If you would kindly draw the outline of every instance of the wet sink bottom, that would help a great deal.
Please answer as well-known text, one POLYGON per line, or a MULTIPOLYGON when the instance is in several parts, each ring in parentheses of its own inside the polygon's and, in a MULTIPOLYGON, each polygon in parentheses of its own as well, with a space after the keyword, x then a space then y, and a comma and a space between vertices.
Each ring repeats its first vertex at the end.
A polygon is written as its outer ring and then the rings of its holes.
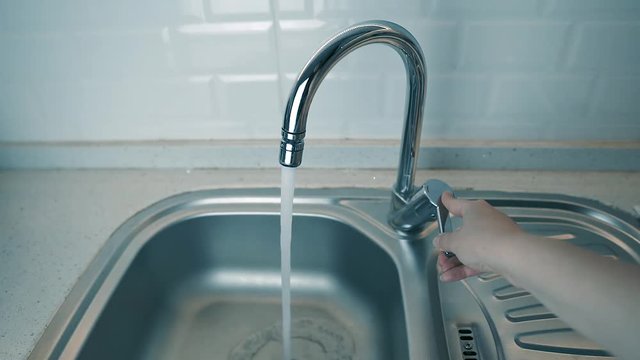
MULTIPOLYGON (((292 360, 300 360, 304 359, 313 360, 336 359, 350 360, 355 358, 356 354, 355 343, 350 333, 335 320, 328 320, 324 318, 302 318, 292 321, 292 352, 294 356, 292 360)), ((232 350, 229 356, 229 360, 265 360, 279 358, 282 353, 281 338, 282 328, 278 325, 273 325, 253 334, 232 350)))
MULTIPOLYGON (((79 359, 260 359, 279 359, 281 351, 281 324, 279 256, 279 217, 272 214, 223 215, 219 214, 186 219, 165 228, 152 236, 134 257, 97 320, 79 355, 79 359)), ((294 323, 293 332, 293 357, 299 359, 384 359, 407 355, 407 344, 398 272, 389 256, 361 233, 337 221, 322 217, 304 216, 296 218, 294 226, 292 297, 294 323), (371 268, 369 261, 377 265, 371 268)))
MULTIPOLYGON (((196 288, 176 301, 162 311, 161 326, 156 326, 156 331, 149 342, 147 353, 143 358, 152 359, 186 359, 228 358, 230 360, 260 360, 281 359, 282 345, 281 309, 276 289, 273 296, 248 299, 246 295, 241 293, 217 294, 209 292, 206 288, 196 288), (227 357, 222 356, 225 349, 230 349, 227 357)), ((341 304, 337 301, 329 302, 320 302, 308 299, 297 293, 294 311, 295 315, 292 325, 292 352, 295 359, 321 360, 328 359, 356 359, 355 332, 358 337, 358 344, 361 351, 358 358, 376 358, 371 352, 371 339, 377 338, 375 333, 349 330, 348 326, 359 329, 375 329, 372 323, 367 323, 365 307, 360 307, 357 303, 350 306, 358 312, 348 312, 348 304, 341 304)), ((238 274, 229 274, 230 279, 237 278, 238 274)), ((273 274, 272 280, 276 280, 279 274, 273 274)))

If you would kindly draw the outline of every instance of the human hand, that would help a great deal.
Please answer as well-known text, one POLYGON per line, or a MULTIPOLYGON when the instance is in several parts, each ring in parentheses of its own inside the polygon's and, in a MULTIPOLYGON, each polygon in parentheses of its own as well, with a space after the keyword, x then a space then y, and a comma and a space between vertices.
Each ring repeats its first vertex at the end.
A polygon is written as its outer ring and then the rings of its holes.
POLYGON ((487 271, 494 271, 495 260, 499 256, 508 256, 509 243, 526 235, 521 228, 507 216, 490 205, 486 201, 480 200, 471 201, 454 198, 451 193, 445 192, 442 197, 443 203, 452 215, 463 217, 463 226, 452 233, 445 233, 438 236, 434 239, 434 246, 440 250, 453 252, 457 255, 449 259, 441 252, 438 258, 438 269, 441 281, 455 281, 487 271))

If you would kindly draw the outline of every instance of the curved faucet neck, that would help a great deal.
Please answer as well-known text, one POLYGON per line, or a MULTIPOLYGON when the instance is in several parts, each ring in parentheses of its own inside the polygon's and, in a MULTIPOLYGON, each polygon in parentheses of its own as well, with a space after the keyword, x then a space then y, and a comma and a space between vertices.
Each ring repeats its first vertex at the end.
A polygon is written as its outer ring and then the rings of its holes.
POLYGON ((396 182, 393 189, 394 195, 405 203, 414 192, 414 179, 417 162, 426 89, 426 67, 422 51, 417 41, 407 30, 396 24, 385 21, 370 21, 355 25, 339 33, 325 43, 312 57, 302 70, 293 87, 286 107, 282 131, 280 162, 283 166, 296 167, 301 164, 308 112, 313 98, 321 82, 328 73, 341 59, 354 50, 367 44, 380 43, 393 47, 401 57, 405 65, 408 84, 405 102, 405 118, 402 135, 400 158, 396 182))

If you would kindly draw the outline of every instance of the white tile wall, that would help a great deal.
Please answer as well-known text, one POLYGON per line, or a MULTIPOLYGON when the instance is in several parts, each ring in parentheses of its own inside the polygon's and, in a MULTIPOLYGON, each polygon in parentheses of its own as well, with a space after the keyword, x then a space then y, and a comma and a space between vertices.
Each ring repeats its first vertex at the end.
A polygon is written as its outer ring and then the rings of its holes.
POLYGON ((447 19, 460 19, 476 21, 480 19, 497 20, 527 19, 537 16, 541 3, 539 0, 521 0, 517 1, 507 0, 486 0, 480 1, 458 0, 442 0, 436 2, 432 13, 434 17, 439 17, 447 19))
MULTIPOLYGON (((201 0, 129 1, 65 0, 50 2, 27 0, 0 3, 0 141, 85 141, 173 139, 272 139, 278 136, 284 102, 294 77, 323 41, 350 23, 377 18, 395 21, 410 30, 422 44, 429 70, 427 105, 423 138, 521 140, 640 140, 640 2, 633 0, 604 1, 596 0, 422 0, 201 0)), ((405 81, 401 60, 393 51, 382 46, 371 46, 352 53, 332 71, 316 96, 309 120, 309 138, 398 138, 404 103, 405 81)))
MULTIPOLYGON (((577 71, 593 71, 621 73, 627 75, 640 75, 640 21, 615 23, 611 22, 603 22, 583 24, 577 26, 578 33, 573 52, 569 55, 568 65, 577 71)), ((640 12, 638 18, 640 19, 640 12)))
POLYGON ((483 71, 504 72, 516 71, 529 73, 543 71, 554 71, 560 60, 566 40, 569 23, 544 22, 544 23, 524 21, 509 22, 496 21, 492 22, 468 23, 465 27, 460 69, 468 71, 479 72, 483 71))

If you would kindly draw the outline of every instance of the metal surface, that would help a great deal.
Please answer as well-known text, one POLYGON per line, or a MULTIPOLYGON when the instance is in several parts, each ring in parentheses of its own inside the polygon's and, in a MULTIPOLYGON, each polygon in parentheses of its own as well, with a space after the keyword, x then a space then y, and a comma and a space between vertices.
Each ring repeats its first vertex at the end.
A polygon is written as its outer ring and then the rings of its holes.
POLYGON ((450 186, 441 180, 431 179, 426 182, 423 186, 423 191, 431 204, 436 208, 437 220, 440 234, 448 231, 447 223, 449 212, 442 202, 442 197, 445 192, 450 192, 453 196, 454 192, 450 186))
MULTIPOLYGON (((246 189, 192 192, 162 200, 132 217, 114 233, 68 296, 31 354, 30 359, 253 359, 278 358, 280 339, 278 225, 279 189, 246 189)), ((511 285, 502 277, 489 273, 463 282, 447 284, 438 283, 431 238, 439 232, 434 222, 420 233, 401 236, 387 225, 388 191, 368 189, 297 190, 294 208, 292 262, 294 356, 306 359, 419 359, 458 360, 470 358, 462 352, 471 345, 481 359, 607 359, 607 353, 568 328, 527 292, 511 285), (460 328, 473 329, 473 344, 460 343, 460 328)), ((528 231, 583 246, 604 255, 636 263, 640 260, 640 232, 636 219, 597 203, 566 196, 477 192, 457 192, 459 198, 484 198, 520 223, 528 231)))
POLYGON ((325 43, 312 57, 302 70, 293 86, 285 110, 280 150, 280 162, 283 166, 296 167, 301 164, 307 118, 312 100, 323 79, 338 62, 352 51, 365 45, 377 43, 389 45, 399 54, 404 62, 408 84, 405 102, 405 116, 397 179, 394 188, 394 194, 405 202, 410 198, 414 191, 414 177, 419 149, 424 101, 426 94, 426 82, 427 72, 423 54, 418 42, 407 30, 397 24, 385 21, 368 21, 350 27, 339 33, 325 43))
POLYGON ((397 209, 391 211, 389 215, 389 223, 395 229, 408 233, 422 230, 429 225, 431 221, 437 221, 440 233, 447 231, 447 221, 449 213, 447 209, 442 203, 441 198, 443 193, 448 191, 453 194, 453 190, 445 182, 435 179, 429 179, 423 186, 418 189, 408 202, 397 209))
MULTIPOLYGON (((454 195, 453 189, 447 184, 442 181, 435 179, 430 179, 423 186, 424 192, 431 203, 436 209, 437 221, 440 234, 452 231, 451 221, 449 221, 449 211, 443 203, 442 197, 445 192, 449 192, 454 195)), ((444 255, 449 258, 455 256, 453 252, 444 251, 444 255)))
POLYGON ((368 21, 350 27, 331 38, 316 52, 302 70, 293 86, 286 107, 281 136, 279 161, 281 165, 288 167, 297 167, 301 164, 305 138, 307 118, 313 97, 325 77, 338 62, 352 51, 368 44, 380 43, 391 46, 401 57, 405 66, 407 82, 406 110, 403 128, 397 178, 392 190, 392 200, 389 221, 392 226, 399 231, 408 232, 420 230, 426 222, 435 220, 430 202, 420 191, 415 189, 414 180, 419 148, 426 87, 427 72, 423 54, 418 42, 407 30, 397 24, 385 21, 368 21))

